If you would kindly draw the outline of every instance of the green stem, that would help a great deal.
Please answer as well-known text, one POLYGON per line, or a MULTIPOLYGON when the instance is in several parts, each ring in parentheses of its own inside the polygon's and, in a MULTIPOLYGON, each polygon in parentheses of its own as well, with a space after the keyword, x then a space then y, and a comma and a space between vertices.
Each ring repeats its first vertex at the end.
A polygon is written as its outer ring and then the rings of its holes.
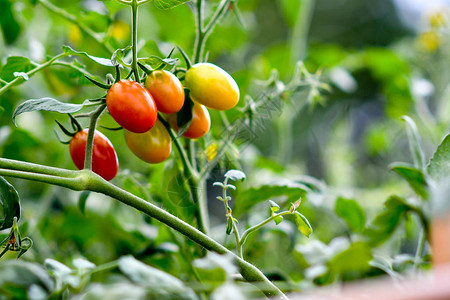
POLYGON ((277 217, 286 215, 291 213, 290 211, 286 211, 277 214, 273 214, 272 216, 256 225, 251 227, 248 229, 243 233, 239 243, 241 247, 242 246, 243 246, 246 241, 246 240, 251 233, 257 230, 266 224, 272 221, 277 217))
POLYGON ((420 231, 418 239, 418 243, 415 255, 414 262, 414 267, 417 272, 420 268, 420 265, 422 261, 422 258, 425 245, 426 241, 426 237, 425 230, 422 228, 420 231))
POLYGON ((203 0, 197 0, 196 5, 196 11, 195 9, 196 15, 196 29, 197 29, 195 41, 193 60, 194 60, 194 64, 199 62, 202 59, 204 33, 203 32, 203 0))
POLYGON ((197 30, 194 49, 194 63, 197 63, 201 61, 203 57, 203 53, 206 41, 209 35, 212 31, 220 18, 224 12, 228 5, 231 0, 222 0, 219 5, 211 19, 204 29, 203 26, 203 0, 197 0, 196 11, 196 24, 197 30))
MULTIPOLYGON (((27 72, 26 73, 29 77, 47 67, 53 64, 56 60, 67 56, 67 54, 63 53, 62 53, 55 56, 46 62, 42 64, 38 64, 35 68, 27 72)), ((18 76, 13 80, 9 82, 1 88, 0 89, 0 96, 4 93, 10 88, 17 84, 17 83, 25 81, 24 77, 18 76)))
POLYGON ((188 181, 191 196, 193 201, 197 206, 197 210, 196 215, 198 222, 199 229, 204 233, 208 233, 209 223, 205 191, 204 182, 203 180, 200 180, 197 170, 194 169, 190 162, 187 154, 185 150, 181 144, 179 140, 171 128, 169 123, 162 118, 159 114, 158 118, 167 130, 177 150, 182 161, 183 166, 184 170, 184 176, 188 181))
POLYGON ((99 118, 106 108, 106 104, 101 104, 97 109, 93 111, 91 116, 90 117, 90 121, 86 147, 84 165, 84 169, 91 170, 92 170, 92 162, 93 144, 94 138, 97 122, 99 118))
POLYGON ((191 175, 197 177, 198 175, 191 165, 185 150, 184 149, 179 140, 171 128, 169 123, 160 115, 158 113, 158 118, 164 126, 168 132, 170 136, 173 143, 174 143, 177 150, 181 158, 184 169, 185 175, 186 175, 188 179, 191 175))
POLYGON ((132 68, 134 73, 135 81, 139 81, 139 76, 137 64, 137 35, 138 29, 137 25, 138 13, 138 5, 137 0, 133 0, 131 5, 132 9, 132 61, 132 68))
POLYGON ((92 269, 85 274, 93 275, 91 274, 102 272, 111 270, 116 268, 119 266, 119 262, 116 260, 98 266, 92 269))
POLYGON ((65 10, 58 7, 46 0, 38 0, 38 2, 42 4, 45 8, 61 17, 66 20, 77 26, 81 31, 95 40, 98 44, 102 46, 105 51, 111 54, 115 50, 107 44, 106 44, 105 40, 101 38, 98 34, 78 20, 75 16, 70 14, 65 10))

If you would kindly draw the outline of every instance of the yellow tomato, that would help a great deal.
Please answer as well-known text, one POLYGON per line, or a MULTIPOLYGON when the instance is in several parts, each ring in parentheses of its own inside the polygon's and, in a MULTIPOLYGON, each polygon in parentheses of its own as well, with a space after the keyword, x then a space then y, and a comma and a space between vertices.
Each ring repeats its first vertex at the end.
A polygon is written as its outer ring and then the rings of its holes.
POLYGON ((190 89, 190 95, 192 99, 204 105, 209 108, 217 110, 227 110, 233 108, 238 103, 239 97, 239 89, 235 81, 229 74, 219 67, 210 63, 198 63, 190 68, 187 72, 185 78, 185 86, 190 89))
POLYGON ((169 134, 163 124, 158 120, 152 128, 152 129, 144 133, 134 133, 124 129, 125 140, 127 144, 130 149, 137 157, 146 162, 151 163, 159 163, 166 160, 169 156, 171 152, 171 139, 169 134))

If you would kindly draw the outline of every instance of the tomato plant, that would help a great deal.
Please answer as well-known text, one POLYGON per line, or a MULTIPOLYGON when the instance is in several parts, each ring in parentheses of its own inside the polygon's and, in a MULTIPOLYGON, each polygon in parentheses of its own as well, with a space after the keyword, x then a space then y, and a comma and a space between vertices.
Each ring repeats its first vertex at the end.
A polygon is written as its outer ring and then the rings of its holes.
POLYGON ((124 134, 125 140, 129 148, 137 157, 146 162, 151 163, 159 163, 165 161, 170 155, 172 147, 171 138, 167 130, 161 122, 158 119, 157 121, 152 129, 144 133, 135 133, 125 129, 124 134))
POLYGON ((184 90, 182 85, 179 79, 173 74, 165 70, 157 70, 150 73, 147 77, 145 83, 145 88, 149 91, 153 98, 156 104, 158 111, 169 114, 175 113, 179 111, 182 107, 184 103, 185 97, 184 90))
MULTIPOLYGON (((99 131, 95 131, 93 142, 92 155, 92 171, 96 173, 108 181, 114 178, 118 172, 119 164, 116 152, 113 146, 107 137, 99 131)), ((78 132, 71 138, 69 146, 70 155, 74 163, 79 170, 83 169, 84 165, 88 132, 88 128, 78 132)))
POLYGON ((360 0, 349 0, 331 7, 327 1, 305 0, 260 1, 256 0, 118 0, 104 1, 0 0, 0 299, 216 299, 285 298, 326 285, 339 286, 355 280, 384 275, 392 277, 400 285, 450 259, 446 234, 449 226, 450 148, 448 91, 450 30, 444 9, 430 15, 431 21, 417 32, 396 27, 400 22, 393 7, 407 1, 371 1, 371 10, 360 0), (71 129, 63 126, 69 116, 71 129), (108 130, 108 139, 98 132, 108 130), (61 138, 61 131, 72 139, 61 138))
POLYGON ((233 78, 225 71, 216 65, 209 63, 198 63, 190 68, 186 73, 185 84, 190 90, 190 94, 192 99, 204 105, 209 108, 217 110, 228 110, 234 107, 238 103, 239 97, 239 89, 233 78))
POLYGON ((127 80, 121 80, 113 85, 108 91, 106 98, 106 104, 111 115, 118 124, 129 131, 137 133, 142 133, 151 129, 155 124, 157 117, 157 107, 152 97, 144 87, 135 81, 127 80))

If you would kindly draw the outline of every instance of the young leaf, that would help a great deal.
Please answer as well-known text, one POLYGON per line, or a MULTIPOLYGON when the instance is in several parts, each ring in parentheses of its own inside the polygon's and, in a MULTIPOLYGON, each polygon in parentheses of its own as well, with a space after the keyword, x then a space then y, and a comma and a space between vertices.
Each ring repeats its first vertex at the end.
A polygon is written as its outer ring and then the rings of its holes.
POLYGON ((431 178, 437 181, 442 180, 450 176, 450 134, 448 134, 443 140, 437 148, 432 157, 427 167, 427 170, 431 178))
POLYGON ((177 63, 178 59, 166 58, 164 58, 164 59, 157 56, 148 56, 150 57, 140 59, 138 60, 141 64, 145 64, 149 65, 154 69, 162 69, 166 67, 167 65, 172 66, 173 66, 177 63))
POLYGON ((224 176, 230 180, 235 181, 241 180, 241 181, 245 180, 246 176, 245 173, 239 170, 230 170, 226 172, 224 176))
POLYGON ((14 80, 17 76, 13 74, 21 72, 25 73, 35 68, 35 66, 28 58, 20 56, 9 56, 7 59, 6 63, 1 69, 0 74, 0 78, 8 82, 14 80))
POLYGON ((283 216, 277 216, 274 220, 274 221, 276 224, 277 225, 283 221, 283 216))
POLYGON ((154 3, 157 8, 162 9, 169 9, 175 7, 191 0, 155 0, 154 3))
POLYGON ((295 211, 296 221, 298 228, 301 233, 307 237, 309 237, 313 230, 309 222, 306 217, 297 211, 295 211))
POLYGON ((398 163, 391 165, 391 169, 406 180, 409 184, 416 194, 424 199, 428 199, 427 183, 424 175, 420 168, 419 170, 413 166, 407 164, 398 163))
POLYGON ((384 204, 385 208, 380 214, 376 216, 372 223, 373 225, 366 229, 363 233, 368 239, 369 243, 374 246, 381 244, 385 241, 390 237, 401 222, 406 213, 412 209, 403 199, 397 196, 390 196, 384 204))
POLYGON ((101 65, 108 66, 114 66, 114 64, 112 63, 111 59, 96 57, 97 56, 92 56, 86 53, 87 52, 77 51, 72 48, 68 46, 63 46, 62 49, 65 54, 71 55, 84 56, 92 60, 101 65))
POLYGON ((233 222, 232 218, 228 217, 226 230, 226 234, 229 235, 231 234, 233 227, 233 222))
POLYGON ((417 169, 423 170, 425 167, 425 160, 423 150, 423 145, 417 127, 415 123, 411 118, 407 116, 403 116, 402 119, 406 122, 407 126, 407 132, 410 149, 411 153, 413 157, 414 165, 417 169))
POLYGON ((43 110, 46 111, 50 111, 62 113, 72 113, 80 111, 84 105, 89 104, 88 99, 81 104, 64 103, 52 98, 44 97, 46 98, 35 99, 31 99, 24 102, 18 106, 14 112, 12 117, 13 123, 17 126, 15 122, 16 117, 21 114, 26 112, 39 111, 43 110))
POLYGON ((116 65, 120 64, 126 67, 131 67, 131 64, 126 63, 123 59, 125 55, 125 52, 130 50, 133 47, 129 46, 128 47, 121 49, 117 49, 113 54, 111 58, 111 62, 114 66, 118 66, 116 65))
POLYGON ((12 226, 14 221, 14 217, 17 217, 17 220, 20 219, 21 208, 20 207, 19 196, 17 192, 14 187, 10 184, 2 177, 0 177, 0 203, 1 207, 0 208, 0 230, 6 229, 12 226))
POLYGON ((340 197, 336 200, 335 211, 338 216, 344 219, 350 229, 355 232, 358 232, 363 230, 365 226, 365 214, 363 210, 359 204, 355 200, 351 199, 347 199, 340 197))

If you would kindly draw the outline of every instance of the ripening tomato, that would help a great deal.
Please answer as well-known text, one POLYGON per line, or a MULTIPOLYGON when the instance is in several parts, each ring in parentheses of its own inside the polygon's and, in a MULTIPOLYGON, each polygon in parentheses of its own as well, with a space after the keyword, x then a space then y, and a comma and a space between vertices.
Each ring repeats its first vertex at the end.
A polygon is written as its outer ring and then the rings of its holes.
MULTIPOLYGON (((109 181, 114 178, 118 171, 118 160, 116 152, 113 146, 107 137, 100 132, 96 130, 94 134, 92 160, 92 171, 109 181)), ((84 168, 84 163, 85 155, 88 133, 88 129, 84 129, 84 130, 77 132, 72 138, 69 145, 69 149, 71 157, 76 167, 80 170, 84 168)))
POLYGON ((134 133, 127 130, 124 130, 125 141, 130 149, 137 157, 146 162, 151 163, 159 163, 166 160, 169 156, 171 152, 172 145, 170 136, 163 124, 158 120, 157 121, 152 129, 144 133, 134 133))
POLYGON ((170 72, 163 70, 157 70, 148 75, 144 87, 149 91, 153 98, 156 104, 158 111, 169 114, 175 113, 179 111, 182 107, 185 99, 185 95, 183 87, 179 79, 175 75, 170 72))
POLYGON ((156 122, 157 116, 157 107, 150 93, 141 85, 135 81, 127 80, 121 80, 113 85, 109 90, 106 97, 106 101, 107 107, 111 115, 116 122, 125 129, 137 133, 142 133, 151 129, 156 122))
POLYGON ((191 67, 187 72, 185 78, 185 86, 190 89, 190 95, 192 99, 204 105, 209 108, 217 110, 227 110, 233 108, 237 103, 239 99, 239 89, 235 81, 229 74, 219 67, 210 63, 198 63, 191 67))
MULTIPOLYGON (((192 120, 188 128, 182 136, 193 139, 197 139, 202 137, 209 131, 211 123, 210 116, 207 108, 203 105, 194 102, 192 113, 193 113, 192 120)), ((176 114, 171 114, 173 115, 168 115, 168 120, 171 126, 178 132, 177 119, 176 114)))

